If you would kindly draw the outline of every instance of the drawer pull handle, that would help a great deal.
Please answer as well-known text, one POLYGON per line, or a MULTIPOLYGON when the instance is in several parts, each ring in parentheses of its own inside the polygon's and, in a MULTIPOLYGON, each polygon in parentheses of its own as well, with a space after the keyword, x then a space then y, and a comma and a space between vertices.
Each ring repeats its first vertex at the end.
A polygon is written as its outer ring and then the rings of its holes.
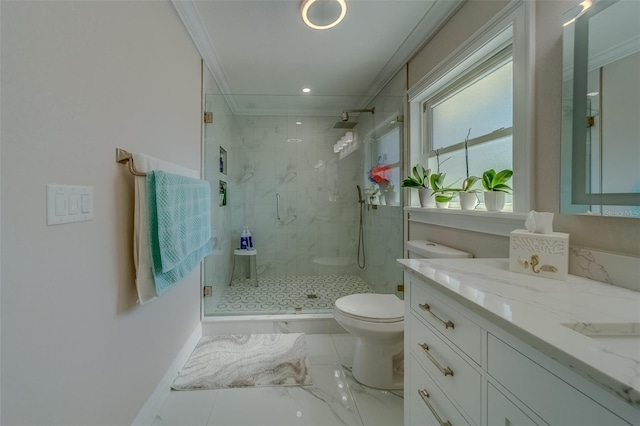
POLYGON ((429 399, 430 395, 426 389, 422 389, 424 390, 418 390, 419 395, 437 420, 440 425, 441 426, 452 426, 450 422, 448 421, 443 421, 434 408, 429 399))
POLYGON ((419 344, 419 345, 432 363, 437 367, 444 376, 454 376, 454 372, 448 366, 446 367, 442 367, 433 356, 430 352, 429 347, 426 343, 421 343, 423 344, 419 344))
POLYGON ((419 304, 419 307, 428 312, 441 323, 445 326, 446 329, 451 328, 455 328, 455 326, 453 322, 449 321, 445 321, 440 318, 431 311, 430 305, 425 303, 426 304, 419 304))

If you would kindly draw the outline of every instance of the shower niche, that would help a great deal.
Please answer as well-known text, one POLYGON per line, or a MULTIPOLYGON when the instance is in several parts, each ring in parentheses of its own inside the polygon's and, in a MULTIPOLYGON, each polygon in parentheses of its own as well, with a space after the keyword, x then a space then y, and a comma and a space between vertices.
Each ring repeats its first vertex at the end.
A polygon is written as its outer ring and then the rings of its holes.
POLYGON ((222 207, 227 205, 227 183, 224 181, 220 180, 219 183, 219 206, 222 207))

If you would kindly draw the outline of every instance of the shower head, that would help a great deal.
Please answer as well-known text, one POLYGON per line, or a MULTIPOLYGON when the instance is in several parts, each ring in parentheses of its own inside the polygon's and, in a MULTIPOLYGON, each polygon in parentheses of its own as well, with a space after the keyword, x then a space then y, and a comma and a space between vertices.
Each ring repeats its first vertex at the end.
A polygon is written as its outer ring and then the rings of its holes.
POLYGON ((353 129, 358 123, 359 122, 354 122, 343 121, 339 122, 336 122, 333 128, 338 129, 353 129))
POLYGON ((341 122, 336 122, 333 128, 340 129, 352 129, 359 123, 355 122, 349 122, 349 112, 368 112, 374 115, 375 111, 375 107, 369 109, 358 109, 343 111, 341 115, 341 122))

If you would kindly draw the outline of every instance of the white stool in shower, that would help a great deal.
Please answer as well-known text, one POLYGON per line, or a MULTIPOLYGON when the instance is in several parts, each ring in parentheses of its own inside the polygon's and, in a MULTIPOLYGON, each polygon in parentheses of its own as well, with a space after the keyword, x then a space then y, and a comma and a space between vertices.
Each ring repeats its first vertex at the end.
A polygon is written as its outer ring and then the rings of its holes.
POLYGON ((234 252, 233 266, 229 284, 230 286, 233 279, 236 263, 236 256, 242 256, 246 258, 246 265, 247 277, 249 280, 252 276, 255 281, 255 287, 258 287, 257 264, 257 249, 235 249, 234 252))

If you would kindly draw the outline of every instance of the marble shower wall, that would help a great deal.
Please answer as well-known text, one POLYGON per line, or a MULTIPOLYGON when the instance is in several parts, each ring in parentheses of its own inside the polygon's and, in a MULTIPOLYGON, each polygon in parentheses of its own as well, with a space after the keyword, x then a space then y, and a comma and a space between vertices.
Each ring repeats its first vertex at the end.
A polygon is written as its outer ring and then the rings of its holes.
MULTIPOLYGON (((234 117, 222 95, 205 95, 205 111, 213 112, 214 120, 213 124, 205 124, 205 132, 204 136, 205 144, 205 179, 210 182, 212 191, 212 237, 213 253, 205 258, 204 275, 205 285, 213 286, 215 295, 220 289, 228 284, 231 271, 231 256, 233 245, 231 227, 232 229, 231 210, 229 206, 220 206, 220 200, 218 194, 220 180, 227 182, 228 187, 233 182, 229 174, 225 175, 219 171, 219 158, 221 145, 229 155, 232 150, 232 144, 235 138, 234 117)), ((213 298, 205 298, 205 312, 208 312, 207 303, 212 303, 213 298)))
POLYGON ((404 257, 403 252, 402 206, 380 206, 375 210, 371 209, 364 212, 364 223, 366 263, 363 275, 364 279, 376 293, 396 294, 403 299, 402 293, 397 292, 397 285, 403 283, 403 271, 397 264, 396 259, 404 257))
MULTIPOLYGON (((397 285, 403 283, 403 274, 401 269, 397 264, 396 259, 403 257, 403 211, 401 198, 399 206, 380 206, 375 210, 365 208, 364 217, 364 222, 366 265, 362 273, 364 279, 376 293, 395 294, 402 298, 402 293, 397 292, 397 285)), ((356 134, 364 143, 364 162, 362 179, 364 183, 363 188, 372 186, 367 177, 367 173, 376 160, 376 156, 371 148, 370 142, 384 125, 404 114, 406 83, 406 69, 402 68, 394 77, 380 92, 366 108, 375 107, 375 114, 361 114, 358 118, 360 122, 355 129, 356 134)), ((404 140, 399 140, 400 159, 403 158, 404 140)), ((404 178, 401 166, 400 178, 404 178)), ((402 188, 394 188, 401 193, 402 188)))
POLYGON ((338 117, 235 116, 233 120, 235 131, 229 157, 229 190, 228 197, 232 246, 237 248, 243 226, 249 226, 257 251, 258 276, 332 275, 346 273, 357 273, 355 262, 358 232, 358 210, 356 186, 362 173, 361 151, 357 150, 340 161, 332 146, 346 132, 332 128, 338 117), (276 216, 276 193, 280 196, 279 221, 276 216), (341 266, 329 266, 336 263, 341 266))

